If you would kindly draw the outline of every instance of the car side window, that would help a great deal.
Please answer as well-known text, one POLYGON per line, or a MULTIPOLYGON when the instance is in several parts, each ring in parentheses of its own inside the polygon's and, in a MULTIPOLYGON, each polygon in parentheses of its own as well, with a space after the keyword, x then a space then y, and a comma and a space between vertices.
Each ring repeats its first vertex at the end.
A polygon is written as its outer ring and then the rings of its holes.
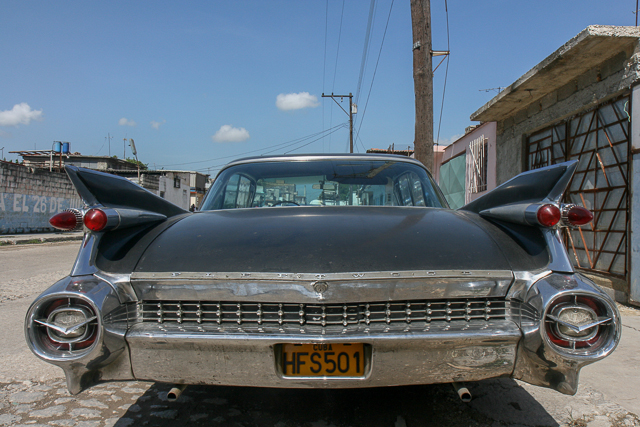
POLYGON ((425 195, 420 178, 413 172, 407 172, 398 177, 395 184, 395 193, 398 204, 402 206, 427 206, 425 199, 425 195))
POLYGON ((236 174, 231 177, 228 182, 224 194, 223 209, 244 208, 250 207, 255 193, 255 185, 250 179, 243 175, 236 174))

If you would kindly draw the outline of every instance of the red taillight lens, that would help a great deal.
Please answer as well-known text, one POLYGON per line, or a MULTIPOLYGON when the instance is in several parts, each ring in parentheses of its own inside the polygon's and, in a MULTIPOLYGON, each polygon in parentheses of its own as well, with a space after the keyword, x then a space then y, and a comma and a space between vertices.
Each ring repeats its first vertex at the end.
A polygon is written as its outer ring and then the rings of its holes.
POLYGON ((561 217, 561 213, 560 209, 556 206, 551 204, 546 204, 539 208, 537 212, 537 219, 540 224, 545 227, 552 227, 556 225, 560 221, 561 217))
POLYGON ((57 214, 50 218, 49 223, 55 228, 61 230, 69 231, 75 229, 78 225, 78 220, 76 216, 73 212, 69 211, 64 211, 57 214))
POLYGON ((107 214, 103 211, 99 209, 91 209, 84 215, 84 225, 89 229, 97 232, 102 230, 106 227, 108 220, 107 214))
POLYGON ((593 214, 587 209, 583 207, 578 206, 574 206, 569 209, 567 216, 567 220, 571 225, 576 226, 581 226, 587 224, 593 220, 593 214))

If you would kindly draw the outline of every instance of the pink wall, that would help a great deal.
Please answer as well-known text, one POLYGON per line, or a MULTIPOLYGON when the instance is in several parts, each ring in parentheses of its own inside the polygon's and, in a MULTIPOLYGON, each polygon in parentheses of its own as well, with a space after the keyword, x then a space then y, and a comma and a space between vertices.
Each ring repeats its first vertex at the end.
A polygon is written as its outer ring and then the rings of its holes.
POLYGON ((496 122, 485 122, 474 129, 445 148, 440 165, 438 165, 438 180, 439 178, 439 166, 464 152, 468 152, 470 143, 480 137, 488 138, 487 169, 487 190, 482 192, 470 194, 468 188, 464 189, 467 202, 474 200, 496 187, 496 132, 497 126, 496 122))
POLYGON ((434 180, 439 183, 440 177, 439 178, 440 166, 442 163, 446 147, 441 145, 434 145, 434 163, 432 173, 434 180))

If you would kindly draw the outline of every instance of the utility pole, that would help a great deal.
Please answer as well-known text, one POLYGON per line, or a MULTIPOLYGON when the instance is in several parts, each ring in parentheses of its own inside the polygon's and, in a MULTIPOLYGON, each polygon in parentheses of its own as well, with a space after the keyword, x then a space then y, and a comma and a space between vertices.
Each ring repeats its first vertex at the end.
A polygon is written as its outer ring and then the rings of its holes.
POLYGON ((110 133, 108 133, 107 137, 104 138, 108 140, 108 145, 109 157, 111 157, 110 150, 110 142, 112 138, 110 135, 110 133))
POLYGON ((433 84, 430 0, 411 0, 412 31, 413 37, 413 67, 415 102, 416 117, 415 122, 415 138, 414 142, 415 158, 422 163, 431 171, 434 165, 433 144, 433 84))
POLYGON ((352 93, 349 93, 349 95, 334 95, 333 93, 330 95, 325 95, 323 92, 322 97, 328 97, 332 98, 341 109, 349 116, 350 132, 350 153, 353 153, 353 114, 357 114, 357 105, 352 103, 352 93), (343 99, 345 97, 349 97, 349 112, 345 111, 345 110, 335 98, 339 98, 343 99))

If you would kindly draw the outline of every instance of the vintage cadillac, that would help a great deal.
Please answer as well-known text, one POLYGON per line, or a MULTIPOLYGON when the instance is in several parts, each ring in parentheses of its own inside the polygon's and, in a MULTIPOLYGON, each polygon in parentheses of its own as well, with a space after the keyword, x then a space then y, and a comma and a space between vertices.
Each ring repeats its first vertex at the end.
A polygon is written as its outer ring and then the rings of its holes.
POLYGON ((569 394, 577 393, 579 369, 612 353, 620 338, 620 318, 614 302, 592 282, 574 270, 562 242, 561 228, 588 224, 593 217, 589 210, 561 201, 578 163, 568 162, 523 173, 458 210, 451 210, 426 168, 411 158, 388 155, 302 155, 249 158, 231 162, 220 171, 197 212, 188 212, 121 177, 70 166, 65 169, 86 206, 54 215, 50 223, 61 229, 85 228, 84 241, 70 273, 38 297, 26 314, 25 337, 34 355, 64 369, 69 391, 75 394, 97 382, 135 379, 168 383, 300 388, 346 388, 465 382, 506 376, 569 394))

